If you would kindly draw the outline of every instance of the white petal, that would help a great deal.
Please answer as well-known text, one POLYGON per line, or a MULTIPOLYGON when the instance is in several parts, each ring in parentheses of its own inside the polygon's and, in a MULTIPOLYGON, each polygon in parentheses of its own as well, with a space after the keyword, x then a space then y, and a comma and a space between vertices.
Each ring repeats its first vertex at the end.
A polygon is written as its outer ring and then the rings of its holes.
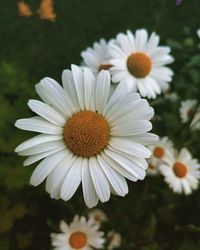
POLYGON ((145 146, 149 146, 153 145, 158 141, 159 137, 157 135, 150 133, 145 133, 143 134, 135 135, 131 138, 129 139, 131 139, 135 142, 139 143, 145 146))
POLYGON ((76 92, 78 97, 78 101, 80 106, 83 111, 85 107, 84 104, 84 79, 83 70, 79 67, 75 65, 71 65, 72 73, 74 81, 74 85, 76 89, 76 92))
POLYGON ((107 162, 104 159, 101 155, 97 155, 97 159, 107 177, 110 183, 110 184, 116 193, 121 196, 125 196, 128 192, 128 186, 126 181, 124 177, 120 174, 107 162))
POLYGON ((64 137, 61 135, 53 135, 39 134, 41 135, 37 135, 25 141, 18 146, 15 150, 15 152, 19 152, 27 149, 40 144, 43 143, 48 142, 61 140, 64 137))
POLYGON ((115 149, 120 151, 123 152, 127 153, 131 155, 133 155, 137 157, 145 158, 149 158, 151 155, 151 151, 142 145, 138 143, 132 141, 128 139, 122 138, 111 138, 109 142, 109 145, 115 149))
POLYGON ((88 110, 95 111, 94 96, 95 79, 94 75, 92 74, 91 70, 87 69, 84 69, 84 97, 85 103, 84 101, 85 107, 85 109, 88 110))
POLYGON ((56 166, 66 155, 66 150, 63 150, 59 152, 52 155, 48 157, 43 160, 42 161, 36 168, 33 173, 30 180, 30 184, 34 186, 36 186, 43 182, 44 180, 49 174, 56 166))
POLYGON ((59 140, 59 141, 48 142, 42 143, 40 144, 27 149, 19 152, 18 154, 22 156, 26 156, 33 155, 45 152, 50 150, 54 150, 59 148, 66 147, 66 145, 63 140, 59 140))
POLYGON ((67 175, 68 176, 66 176, 61 188, 61 192, 60 195, 62 199, 66 201, 70 199, 73 196, 77 189, 80 184, 81 180, 82 165, 83 159, 84 158, 78 157, 77 158, 73 164, 67 175))
POLYGON ((73 112, 75 112, 75 110, 72 102, 70 98, 64 90, 57 82, 50 78, 43 78, 40 83, 35 86, 36 90, 36 91, 43 101, 48 104, 51 105, 60 113, 66 118, 72 115, 73 112))
POLYGON ((89 162, 89 166, 90 172, 93 182, 96 192, 101 202, 105 202, 109 200, 110 196, 110 189, 108 181, 105 175, 95 157, 90 157, 89 162))
POLYGON ((91 208, 97 205, 98 201, 98 199, 93 182, 90 174, 89 167, 89 160, 86 158, 83 159, 82 170, 82 184, 83 194, 84 200, 86 204, 89 208, 91 208))
POLYGON ((111 150, 113 149, 110 148, 106 150, 105 149, 106 154, 110 156, 110 157, 120 165, 130 173, 128 174, 130 174, 137 179, 143 180, 146 174, 145 170, 136 164, 132 161, 127 158, 125 157, 127 156, 123 156, 123 152, 122 155, 120 151, 117 153, 111 150))
POLYGON ((49 122, 42 119, 39 118, 41 117, 31 117, 33 118, 29 118, 21 119, 17 120, 15 124, 16 127, 21 129, 24 130, 37 132, 42 133, 55 135, 59 135, 63 133, 63 128, 55 125, 49 122))
POLYGON ((107 108, 107 104, 104 110, 103 114, 107 119, 111 121, 115 119, 116 117, 120 117, 122 115, 131 111, 137 103, 141 102, 141 99, 139 94, 138 93, 134 93, 124 97, 123 99, 118 100, 117 104, 116 102, 112 107, 107 108))
POLYGON ((118 155, 114 152, 106 149, 107 150, 103 150, 106 152, 101 154, 105 161, 109 163, 113 168, 123 176, 130 180, 135 182, 136 180, 137 182, 137 178, 136 177, 132 172, 131 168, 125 168, 115 160, 115 156, 118 155))
POLYGON ((128 94, 129 93, 125 83, 124 82, 120 82, 117 87, 110 99, 108 103, 106 105, 103 112, 103 115, 107 114, 110 109, 123 98, 125 98, 128 94))
POLYGON ((54 109, 48 105, 40 101, 36 100, 29 100, 28 105, 33 112, 34 112, 48 121, 55 124, 55 125, 62 126, 66 123, 66 119, 58 112, 54 109))
POLYGON ((69 97, 70 97, 76 110, 78 111, 76 112, 80 111, 80 106, 78 101, 78 97, 76 91, 73 77, 72 72, 69 70, 64 70, 62 74, 62 81, 64 89, 69 97))
POLYGON ((126 123, 115 125, 115 126, 111 128, 110 134, 113 136, 131 136, 139 134, 142 134, 147 132, 151 130, 152 129, 152 125, 151 122, 144 120, 134 120, 131 122, 132 121, 127 121, 126 123))
POLYGON ((145 48, 145 46, 147 42, 148 35, 146 30, 144 29, 139 29, 141 30, 137 30, 135 34, 135 42, 136 50, 139 51, 143 51, 145 48))
POLYGON ((46 191, 50 193, 51 198, 54 198, 60 194, 61 187, 65 178, 72 166, 76 158, 72 156, 74 155, 70 153, 68 153, 68 154, 54 169, 47 178, 46 183, 46 191))
POLYGON ((24 166, 27 166, 32 164, 42 159, 51 155, 64 149, 65 148, 67 147, 65 145, 63 146, 62 147, 51 150, 41 153, 40 153, 36 155, 32 155, 27 158, 23 163, 24 166))
POLYGON ((106 105, 109 96, 110 88, 110 74, 107 70, 103 70, 98 74, 97 78, 95 94, 95 109, 100 113, 102 113, 105 105, 106 105))

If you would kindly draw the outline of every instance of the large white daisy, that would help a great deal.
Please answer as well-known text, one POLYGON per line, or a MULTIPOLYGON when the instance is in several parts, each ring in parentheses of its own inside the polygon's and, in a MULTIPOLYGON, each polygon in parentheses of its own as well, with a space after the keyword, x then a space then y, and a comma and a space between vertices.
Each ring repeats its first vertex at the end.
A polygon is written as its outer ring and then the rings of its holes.
POLYGON ((63 221, 61 221, 60 226, 61 233, 58 234, 54 233, 51 234, 52 246, 53 246, 55 250, 83 250, 102 249, 103 247, 104 241, 105 241, 103 237, 104 233, 100 231, 99 230, 99 225, 93 224, 93 220, 91 220, 91 219, 87 221, 85 217, 83 217, 75 216, 72 223, 68 225, 63 221))
POLYGON ((148 34, 145 29, 141 29, 136 31, 135 35, 129 30, 126 34, 120 33, 118 34, 115 42, 109 45, 109 52, 111 56, 110 64, 114 66, 110 69, 112 76, 112 81, 116 83, 121 81, 125 81, 130 91, 136 91, 138 90, 143 97, 154 98, 163 91, 165 91, 169 86, 168 81, 169 83, 172 79, 173 72, 167 67, 165 65, 173 62, 173 57, 169 53, 171 48, 164 46, 158 46, 159 40, 159 36, 154 33, 153 32, 148 40, 148 34))
POLYGON ((16 148, 16 152, 20 155, 29 156, 24 163, 25 166, 43 159, 36 168, 31 177, 30 183, 36 187, 46 179, 46 189, 50 194, 52 198, 61 198, 66 201, 72 197, 82 181, 82 189, 85 202, 88 207, 92 207, 96 205, 98 201, 105 202, 109 200, 111 192, 117 195, 124 196, 128 193, 128 187, 125 177, 132 181, 143 180, 146 173, 147 163, 145 159, 151 156, 151 151, 144 146, 154 143, 157 139, 157 136, 147 132, 152 129, 152 125, 150 121, 154 113, 153 108, 151 108, 146 100, 142 99, 138 93, 129 94, 123 83, 119 84, 114 93, 110 97, 110 75, 108 71, 101 70, 96 79, 90 69, 85 69, 72 65, 72 70, 64 70, 62 77, 63 84, 63 88, 55 81, 50 78, 44 78, 40 83, 36 85, 36 91, 43 101, 31 100, 28 103, 29 108, 39 116, 18 120, 15 125, 21 129, 42 133, 24 142, 16 148))
POLYGON ((111 41, 110 41, 107 43, 105 39, 100 39, 100 41, 94 43, 92 48, 88 47, 85 51, 81 52, 81 55, 83 59, 83 66, 85 66, 89 68, 96 74, 101 70, 109 70, 112 65, 110 63, 110 56, 108 50, 108 44, 111 43, 113 42, 111 41))
POLYGON ((164 138, 160 138, 158 142, 153 146, 151 146, 149 147, 152 152, 152 154, 150 158, 148 160, 148 174, 151 175, 155 175, 159 173, 159 167, 162 162, 163 159, 167 159, 165 158, 170 156, 169 155, 173 150, 173 144, 169 139, 168 137, 162 137, 164 138))
POLYGON ((200 176, 200 165, 196 159, 193 159, 190 153, 187 149, 183 148, 180 152, 179 155, 175 150, 171 155, 171 157, 166 158, 164 163, 160 166, 160 170, 163 175, 165 180, 173 190, 174 192, 179 193, 185 193, 186 195, 190 194, 193 190, 197 189, 200 176))

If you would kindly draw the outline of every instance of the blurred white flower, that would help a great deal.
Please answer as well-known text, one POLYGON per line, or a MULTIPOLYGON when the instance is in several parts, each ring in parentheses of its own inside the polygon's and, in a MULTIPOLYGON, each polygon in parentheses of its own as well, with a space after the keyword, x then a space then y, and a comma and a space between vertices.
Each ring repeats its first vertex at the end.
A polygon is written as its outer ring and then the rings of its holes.
POLYGON ((159 172, 159 167, 164 158, 168 157, 168 156, 173 150, 173 144, 169 139, 168 137, 162 137, 164 138, 160 138, 158 142, 153 146, 151 146, 149 147, 152 152, 152 156, 149 158, 148 163, 149 164, 148 167, 147 173, 150 175, 157 175, 159 172))
POLYGON ((95 74, 99 73, 100 70, 109 70, 112 65, 110 63, 110 56, 108 50, 108 44, 112 42, 112 40, 107 43, 105 40, 106 39, 100 39, 100 41, 94 43, 92 48, 90 47, 88 47, 85 51, 81 52, 81 55, 83 59, 83 66, 85 66, 91 69, 95 74))
POLYGON ((122 238, 121 240, 121 235, 118 233, 114 231, 110 231, 110 233, 109 231, 107 235, 108 245, 108 250, 113 250, 111 249, 119 248, 121 246, 121 242, 122 238))
POLYGON ((142 97, 154 98, 163 91, 169 88, 169 83, 172 79, 173 74, 172 70, 165 66, 165 65, 173 62, 173 58, 170 54, 170 48, 166 46, 158 46, 159 42, 159 36, 154 33, 153 32, 149 38, 146 29, 136 30, 135 36, 130 30, 125 34, 120 32, 116 37, 116 41, 108 45, 109 53, 111 57, 110 63, 112 66, 110 69, 112 77, 112 82, 117 83, 121 81, 125 82, 129 90, 134 92, 138 90, 142 97))
POLYGON ((107 216, 106 215, 102 210, 98 209, 94 209, 90 212, 89 212, 88 216, 91 220, 92 218, 94 222, 98 224, 102 223, 103 222, 108 220, 107 216))
POLYGON ((52 233, 51 236, 52 246, 53 246, 55 250, 84 250, 99 249, 103 248, 103 243, 104 245, 105 240, 103 237, 104 233, 100 231, 99 230, 99 226, 93 224, 93 220, 89 220, 87 221, 85 217, 80 217, 76 215, 73 220, 73 222, 69 225, 68 225, 63 221, 60 222, 60 227, 61 233, 52 233))
POLYGON ((190 123, 190 127, 193 131, 196 130, 200 130, 200 106, 199 106, 196 111, 192 120, 191 125, 190 123))
POLYGON ((193 119, 193 118, 195 114, 197 102, 197 100, 185 100, 187 101, 182 101, 181 104, 179 111, 180 111, 180 116, 183 124, 184 123, 185 123, 193 119))
POLYGON ((169 158, 169 156, 165 159, 165 163, 160 164, 160 170, 165 180, 169 185, 169 186, 174 192, 179 193, 185 193, 186 195, 191 194, 193 190, 197 189, 200 176, 200 165, 196 159, 193 159, 190 153, 187 149, 183 148, 180 152, 181 153, 177 153, 177 151, 172 152, 170 156, 169 158))

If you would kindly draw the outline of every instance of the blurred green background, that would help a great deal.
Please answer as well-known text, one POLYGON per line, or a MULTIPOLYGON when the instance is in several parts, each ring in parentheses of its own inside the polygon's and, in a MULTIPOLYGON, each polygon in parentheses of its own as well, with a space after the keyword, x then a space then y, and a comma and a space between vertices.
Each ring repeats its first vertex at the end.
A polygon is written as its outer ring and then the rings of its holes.
MULTIPOLYGON (((46 250, 50 249, 49 233, 58 230, 59 219, 65 219, 69 222, 75 213, 87 215, 88 211, 81 197, 81 189, 70 202, 51 200, 45 192, 44 184, 37 188, 29 187, 29 178, 34 167, 23 168, 23 160, 14 153, 14 148, 27 138, 31 138, 31 133, 17 130, 14 125, 16 119, 32 116, 27 107, 28 99, 37 98, 33 87, 41 78, 48 76, 60 81, 62 69, 69 68, 71 63, 80 64, 81 60, 80 52, 98 40, 103 37, 107 39, 113 38, 117 33, 128 29, 133 30, 145 27, 149 32, 156 31, 161 37, 161 44, 167 44, 172 47, 172 52, 176 60, 172 67, 176 74, 171 88, 183 98, 200 98, 200 53, 197 47, 200 42, 195 31, 200 28, 200 2, 196 0, 184 0, 180 6, 176 6, 175 0, 86 0, 55 0, 54 10, 57 16, 55 22, 44 20, 39 20, 37 14, 30 17, 22 17, 18 16, 17 1, 11 0, 0 0, 0 108, 0 231, 0 250, 8 250, 28 249, 46 250)), ((199 190, 189 197, 173 194, 160 177, 148 178, 144 182, 133 184, 129 183, 130 194, 124 198, 112 197, 110 202, 98 206, 108 214, 109 222, 104 229, 114 229, 121 233, 123 240, 121 249, 154 250, 200 250, 200 194, 199 190)), ((160 96, 154 103, 157 113, 163 117, 163 123, 155 124, 155 131, 160 135, 169 135, 177 147, 188 146, 195 157, 199 158, 199 132, 190 135, 187 129, 183 128, 178 117, 179 102, 171 104, 160 96), (180 138, 176 141, 177 134, 181 133, 180 138)), ((35 14, 41 1, 35 0, 26 1, 31 7, 35 14)))

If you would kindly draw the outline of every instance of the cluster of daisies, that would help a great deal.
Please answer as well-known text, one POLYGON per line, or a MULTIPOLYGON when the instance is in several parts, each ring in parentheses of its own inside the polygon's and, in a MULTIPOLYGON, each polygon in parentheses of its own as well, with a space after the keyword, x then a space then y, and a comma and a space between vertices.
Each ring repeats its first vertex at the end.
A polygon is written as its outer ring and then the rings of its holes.
MULTIPOLYGON (((167 92, 173 73, 167 65, 173 62, 174 58, 170 54, 170 48, 166 46, 159 46, 159 36, 153 32, 150 37, 144 28, 133 33, 129 30, 125 33, 119 33, 115 38, 107 42, 103 39, 81 53, 83 60, 81 66, 71 65, 71 69, 64 70, 62 74, 62 85, 52 79, 47 77, 41 80, 35 87, 37 93, 42 100, 29 100, 28 106, 36 115, 30 118, 21 119, 17 120, 15 126, 20 129, 40 133, 20 144, 15 150, 19 155, 27 156, 23 166, 27 166, 40 161, 32 174, 30 182, 33 186, 37 186, 46 180, 46 190, 52 198, 59 199, 66 201, 70 200, 80 185, 82 186, 83 198, 87 207, 91 208, 97 205, 98 201, 105 202, 109 200, 111 193, 120 196, 125 196, 128 192, 127 179, 133 182, 144 179, 147 173, 152 174, 161 173, 174 192, 188 194, 198 187, 198 182, 200 175, 200 166, 197 160, 193 159, 189 151, 184 148, 177 152, 167 137, 161 138, 150 132, 152 128, 151 120, 154 115, 154 110, 149 104, 146 98, 153 99, 159 94, 167 92)), ((61 234, 52 234, 52 243, 56 250, 101 248, 104 242, 103 233, 98 231, 100 226, 95 224, 93 219, 80 218, 76 216, 69 226, 65 222, 60 223, 61 234)), ((181 104, 180 113, 183 122, 191 122, 190 126, 194 129, 200 128, 200 109, 196 101, 190 100, 181 104)), ((120 236, 115 236, 114 232, 108 237, 116 239, 120 243, 120 236)), ((112 243, 108 249, 115 247, 118 243, 112 243)))
POLYGON ((88 220, 85 216, 79 217, 77 214, 73 219, 73 221, 68 225, 63 219, 60 223, 60 229, 61 233, 52 233, 51 236, 52 245, 55 250, 74 250, 81 249, 90 250, 94 248, 97 249, 103 249, 105 245, 107 250, 112 250, 121 247, 121 235, 117 232, 113 230, 110 231, 109 230, 105 236, 103 231, 99 231, 101 225, 107 222, 108 219, 106 214, 102 210, 98 209, 93 209, 88 215, 88 220))
POLYGON ((198 188, 200 177, 200 165, 197 160, 193 158, 190 152, 186 148, 182 148, 179 152, 175 149, 172 142, 167 137, 163 137, 153 146, 151 146, 152 155, 147 162, 149 163, 148 172, 149 175, 153 175, 162 174, 165 180, 168 184, 171 189, 176 193, 183 193, 187 195, 192 193, 192 191, 198 188))

